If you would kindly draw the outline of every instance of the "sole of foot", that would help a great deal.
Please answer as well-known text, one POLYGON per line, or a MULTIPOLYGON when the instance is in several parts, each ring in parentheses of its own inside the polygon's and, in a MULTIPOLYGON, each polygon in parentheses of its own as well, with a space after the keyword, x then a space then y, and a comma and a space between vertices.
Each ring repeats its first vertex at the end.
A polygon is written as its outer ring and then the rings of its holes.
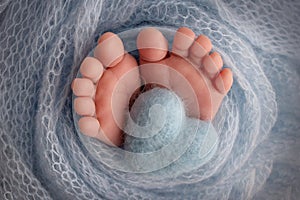
POLYGON ((209 121, 214 118, 220 106, 223 99, 231 88, 233 81, 232 71, 228 68, 223 68, 223 61, 219 53, 215 52, 211 52, 212 48, 212 44, 209 38, 203 35, 195 36, 195 33, 189 28, 183 27, 178 29, 174 37, 171 54, 168 53, 168 42, 160 31, 154 28, 147 28, 142 30, 137 37, 137 47, 139 51, 141 65, 148 65, 145 67, 141 68, 141 75, 146 83, 153 83, 158 82, 171 89, 181 97, 185 103, 188 115, 202 120, 209 121), (183 77, 188 84, 184 84, 178 77, 183 77), (187 92, 187 86, 190 86, 193 93, 187 92))
POLYGON ((80 117, 78 124, 80 131, 85 135, 96 138, 112 146, 120 146, 123 142, 122 124, 124 123, 124 115, 128 110, 128 103, 130 99, 132 91, 140 86, 140 82, 139 73, 136 60, 132 56, 125 52, 123 43, 117 35, 110 32, 107 32, 100 37, 96 48, 95 48, 93 57, 86 57, 83 61, 80 67, 81 78, 75 78, 72 84, 72 90, 76 97, 74 101, 74 107, 75 111, 80 117))

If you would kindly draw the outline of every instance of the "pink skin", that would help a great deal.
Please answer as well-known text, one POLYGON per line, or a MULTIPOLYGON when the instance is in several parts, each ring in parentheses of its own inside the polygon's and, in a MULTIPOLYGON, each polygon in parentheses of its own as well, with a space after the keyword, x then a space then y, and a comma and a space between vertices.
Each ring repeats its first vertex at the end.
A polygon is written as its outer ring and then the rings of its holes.
POLYGON ((120 146, 123 142, 122 137, 122 132, 119 126, 124 122, 124 116, 122 115, 129 106, 125 103, 129 102, 130 95, 127 93, 128 87, 133 89, 139 87, 140 83, 138 71, 134 70, 137 65, 136 60, 130 55, 125 53, 123 44, 119 37, 112 33, 108 32, 101 36, 99 40, 99 43, 94 52, 94 57, 86 57, 82 63, 80 69, 83 78, 76 78, 72 84, 73 93, 77 96, 74 102, 74 106, 76 113, 82 116, 78 123, 79 128, 83 134, 92 137, 94 137, 110 145, 120 146), (132 81, 127 85, 128 80, 120 78, 129 71, 131 76, 132 81), (118 84, 124 85, 127 84, 126 90, 123 88, 116 90, 115 89, 118 84), (112 109, 112 101, 117 108, 112 109))
MULTIPOLYGON (((223 62, 221 56, 216 52, 210 53, 212 46, 211 42, 206 36, 202 35, 198 36, 195 40, 195 35, 193 31, 185 27, 183 27, 178 29, 174 38, 172 52, 168 58, 167 53, 168 48, 166 39, 164 37, 161 32, 153 28, 148 28, 141 31, 137 39, 137 44, 141 59, 140 64, 158 63, 169 67, 169 70, 160 70, 161 77, 169 77, 165 80, 165 84, 180 96, 181 96, 186 103, 187 111, 188 115, 192 117, 197 117, 203 120, 212 120, 215 116, 225 95, 228 93, 232 85, 233 79, 231 70, 226 68, 222 70, 223 62), (196 104, 192 95, 186 96, 185 93, 186 88, 181 87, 180 82, 174 78, 174 71, 183 76, 191 86, 193 91, 196 96, 196 104), (154 39, 156 42, 151 43, 154 39), (159 43, 156 41, 162 41, 159 43), (147 43, 143 41, 148 41, 147 43)), ((144 72, 142 67, 141 74, 146 80, 146 82, 153 82, 153 76, 149 75, 158 73, 156 68, 154 67, 152 72, 144 72)))
MULTIPOLYGON (((183 98, 187 105, 187 111, 190 116, 194 117, 198 117, 203 120, 211 120, 217 112, 224 97, 230 89, 233 81, 232 74, 230 69, 222 69, 223 62, 221 56, 215 52, 209 54, 212 48, 212 44, 206 36, 201 35, 195 39, 195 35, 193 31, 184 27, 178 30, 174 39, 172 53, 169 57, 166 57, 168 48, 167 41, 159 31, 153 28, 144 29, 140 33, 137 39, 137 44, 141 58, 140 64, 158 63, 168 66, 158 70, 156 67, 150 68, 141 68, 141 74, 146 82, 158 81, 165 84, 183 98), (184 85, 179 82, 172 72, 175 72, 183 76, 192 87, 196 100, 186 94, 184 85), (200 110, 200 112, 192 112, 195 110, 200 110), (194 109, 195 105, 199 108, 194 109)), ((124 112, 128 107, 128 103, 133 91, 140 86, 140 81, 139 72, 136 68, 137 64, 134 58, 125 52, 123 44, 119 37, 112 33, 108 32, 100 37, 99 43, 94 52, 94 57, 87 57, 82 63, 80 69, 83 78, 77 78, 73 81, 72 86, 73 92, 77 97, 74 102, 74 106, 75 110, 81 117, 78 123, 80 129, 82 133, 100 140, 110 145, 120 146, 123 142, 122 133, 120 126, 124 121, 124 112)))

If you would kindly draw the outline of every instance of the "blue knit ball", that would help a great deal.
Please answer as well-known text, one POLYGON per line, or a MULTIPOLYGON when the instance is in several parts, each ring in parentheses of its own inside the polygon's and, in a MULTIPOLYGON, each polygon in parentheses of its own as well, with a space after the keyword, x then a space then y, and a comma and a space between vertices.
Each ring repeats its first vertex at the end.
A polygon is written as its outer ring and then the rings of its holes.
POLYGON ((186 117, 185 110, 183 101, 173 92, 169 90, 160 88, 155 88, 140 95, 136 100, 126 121, 125 132, 127 133, 124 144, 124 149, 131 153, 126 154, 128 163, 134 172, 146 172, 159 173, 162 175, 177 175, 198 168, 210 160, 216 151, 218 142, 218 136, 214 128, 211 123, 202 121, 198 119, 186 117))

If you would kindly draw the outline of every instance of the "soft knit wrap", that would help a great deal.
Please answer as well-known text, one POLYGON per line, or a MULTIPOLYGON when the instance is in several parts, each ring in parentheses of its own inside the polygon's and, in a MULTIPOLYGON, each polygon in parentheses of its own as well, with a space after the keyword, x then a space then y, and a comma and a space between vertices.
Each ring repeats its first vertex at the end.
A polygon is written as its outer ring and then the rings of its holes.
POLYGON ((268 0, 264 1, 232 0, 186 0, 154 1, 142 0, 91 0, 87 1, 71 0, 60 1, 20 0, 1 0, 0 6, 0 199, 162 199, 298 199, 300 195, 300 166, 299 155, 300 149, 299 124, 300 112, 299 82, 300 28, 300 1, 268 0), (135 173, 129 169, 118 169, 124 160, 118 150, 78 134, 73 116, 71 82, 76 76, 82 61, 95 46, 99 35, 107 31, 118 33, 142 26, 154 26, 174 32, 179 26, 186 26, 194 30, 196 34, 205 34, 211 39, 215 49, 221 54, 226 66, 232 69, 234 76, 234 85, 224 100, 219 111, 212 124, 218 134, 218 143, 215 154, 206 162, 192 170, 172 176, 162 176, 154 173, 135 173))

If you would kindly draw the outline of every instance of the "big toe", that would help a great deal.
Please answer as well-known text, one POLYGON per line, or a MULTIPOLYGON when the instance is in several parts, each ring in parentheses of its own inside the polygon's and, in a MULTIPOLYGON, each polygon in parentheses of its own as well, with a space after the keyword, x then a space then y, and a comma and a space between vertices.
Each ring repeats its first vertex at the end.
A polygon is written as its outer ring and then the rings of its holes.
POLYGON ((167 55, 168 49, 168 43, 166 39, 160 31, 154 28, 144 28, 139 34, 137 38, 137 47, 139 50, 139 54, 141 59, 148 62, 156 62, 162 60, 167 55))
POLYGON ((97 47, 95 48, 94 55, 106 68, 109 67, 113 67, 117 65, 123 59, 124 55, 125 52, 123 43, 121 39, 115 34, 110 32, 106 32, 108 33, 103 34, 99 39, 97 47))
POLYGON ((103 66, 101 62, 97 59, 93 57, 86 57, 83 61, 80 67, 80 72, 82 75, 84 77, 91 80, 95 83, 99 80, 103 73, 103 66))

